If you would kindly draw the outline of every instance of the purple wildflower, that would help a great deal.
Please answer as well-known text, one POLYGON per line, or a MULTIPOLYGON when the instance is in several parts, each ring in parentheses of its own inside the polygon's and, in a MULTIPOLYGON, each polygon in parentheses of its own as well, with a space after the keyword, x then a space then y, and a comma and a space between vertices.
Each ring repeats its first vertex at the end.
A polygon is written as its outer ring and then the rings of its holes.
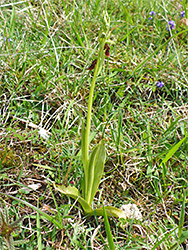
POLYGON ((158 81, 157 82, 156 86, 160 88, 162 88, 164 85, 165 84, 161 81, 162 82, 158 81))
POLYGON ((8 42, 10 42, 10 38, 8 37, 9 38, 5 37, 3 38, 5 42, 6 41, 8 40, 8 42))
POLYGON ((170 20, 169 22, 168 20, 168 24, 166 29, 168 30, 172 29, 171 30, 175 28, 175 21, 170 20))
POLYGON ((185 17, 185 11, 182 11, 181 13, 181 17, 185 17))
POLYGON ((152 16, 157 14, 153 11, 152 10, 149 14, 152 16))
POLYGON ((149 13, 151 17, 150 17, 147 19, 151 20, 153 15, 154 16, 157 14, 153 11, 152 11, 149 13))

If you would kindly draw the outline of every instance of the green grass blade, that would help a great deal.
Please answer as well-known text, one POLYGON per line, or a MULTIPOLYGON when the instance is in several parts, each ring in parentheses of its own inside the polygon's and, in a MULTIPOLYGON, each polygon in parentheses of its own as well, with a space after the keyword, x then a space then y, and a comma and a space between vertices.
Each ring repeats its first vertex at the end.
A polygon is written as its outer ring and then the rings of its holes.
POLYGON ((99 10, 100 6, 100 0, 96 0, 95 3, 95 9, 94 7, 92 17, 95 17, 97 14, 99 10))
POLYGON ((183 191, 183 200, 181 210, 179 223, 178 230, 178 235, 179 239, 182 233, 184 223, 185 213, 185 205, 186 193, 184 189, 183 191))
POLYGON ((49 184, 48 186, 51 192, 52 197, 54 201, 55 206, 57 211, 58 217, 61 224, 62 229, 63 227, 63 220, 61 215, 60 208, 59 208, 55 198, 54 193, 53 193, 51 188, 49 184))
POLYGON ((2 196, 6 196, 12 199, 16 200, 21 203, 31 208, 42 215, 43 217, 51 222, 57 227, 60 229, 62 229, 61 224, 51 216, 47 214, 35 206, 31 204, 26 201, 20 199, 11 195, 5 194, 1 192, 0 193, 2 196))
POLYGON ((160 244, 164 242, 177 228, 178 227, 175 228, 171 231, 170 232, 165 234, 163 238, 155 243, 155 245, 150 249, 153 250, 154 250, 158 248, 159 245, 160 247, 160 244))
POLYGON ((115 250, 115 247, 112 234, 111 231, 109 222, 105 207, 104 206, 103 204, 104 221, 105 225, 105 229, 106 233, 109 246, 110 250, 115 250))
POLYGON ((187 136, 187 134, 183 139, 179 141, 176 145, 172 147, 165 157, 162 161, 160 165, 158 166, 161 167, 163 163, 164 165, 172 156, 180 147, 185 140, 186 140, 187 136))
POLYGON ((138 25, 132 29, 128 32, 126 34, 123 38, 121 38, 120 42, 121 40, 121 42, 125 40, 132 32, 139 28, 143 28, 145 26, 143 25, 138 25))
POLYGON ((72 23, 71 27, 76 37, 78 42, 77 42, 79 46, 80 46, 84 48, 85 47, 80 36, 79 32, 76 27, 75 25, 74 27, 72 23))
POLYGON ((187 238, 188 240, 188 229, 187 231, 183 231, 181 235, 179 240, 179 244, 183 243, 187 238))
MULTIPOLYGON (((37 231, 37 238, 38 250, 42 250, 43 249, 42 244, 41 228, 40 221, 40 215, 37 211, 36 217, 36 221, 37 231)), ((38 208, 38 205, 37 206, 38 208)))
MULTIPOLYGON (((166 41, 160 46, 152 53, 145 59, 135 68, 133 73, 139 72, 137 71, 150 59, 160 51, 164 46, 168 45, 171 40, 176 37, 177 37, 177 34, 172 35, 167 41, 166 41)), ((187 30, 186 28, 185 30, 182 30, 184 31, 178 33, 178 35, 180 35, 188 31, 187 30)))
POLYGON ((162 137, 164 141, 164 137, 166 140, 166 136, 170 134, 176 127, 178 123, 181 118, 182 117, 178 117, 175 121, 171 123, 169 127, 167 128, 163 134, 163 137, 162 137))
POLYGON ((13 5, 12 12, 10 23, 10 32, 9 36, 12 37, 15 25, 15 8, 13 5))
POLYGON ((118 126, 117 141, 116 142, 118 150, 120 149, 121 136, 122 132, 122 127, 123 117, 121 109, 120 109, 118 113, 118 126))
POLYGON ((147 171, 147 175, 151 175, 153 171, 152 156, 152 141, 151 143, 152 139, 152 136, 150 128, 150 124, 148 121, 147 128, 147 133, 148 133, 147 137, 148 145, 147 152, 148 166, 147 171))

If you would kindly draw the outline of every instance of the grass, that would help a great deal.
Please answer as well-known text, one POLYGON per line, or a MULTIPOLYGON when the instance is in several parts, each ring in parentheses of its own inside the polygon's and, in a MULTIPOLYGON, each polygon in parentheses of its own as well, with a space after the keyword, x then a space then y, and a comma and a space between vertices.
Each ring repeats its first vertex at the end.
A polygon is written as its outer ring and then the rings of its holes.
MULTIPOLYGON (((19 1, 2 0, 0 6, 0 158, 0 191, 4 202, 1 207, 9 216, 9 224, 24 216, 20 228, 12 233, 16 249, 108 249, 107 233, 113 241, 117 249, 186 249, 188 235, 188 201, 188 140, 186 136, 188 128, 188 58, 188 46, 187 42, 188 28, 185 21, 181 16, 183 9, 187 18, 188 5, 186 0, 180 1, 138 1, 69 1, 59 0, 45 1, 41 0, 19 1), (110 59, 105 59, 103 71, 97 79, 93 104, 93 116, 90 139, 93 146, 104 138, 107 155, 104 175, 95 201, 101 206, 101 195, 105 204, 120 207, 124 204, 133 203, 137 205, 142 213, 143 221, 130 220, 128 224, 115 218, 109 218, 108 229, 106 233, 104 220, 100 217, 86 218, 77 202, 61 195, 53 189, 53 183, 73 184, 79 189, 83 175, 83 169, 80 158, 82 117, 86 115, 89 92, 93 71, 86 70, 97 56, 98 46, 98 32, 102 22, 102 13, 105 8, 111 19, 111 30, 110 59), (166 30, 169 20, 174 20, 177 26, 170 31, 166 30), (164 86, 160 88, 155 87, 158 80, 164 82, 164 86), (158 13, 149 20, 151 10, 158 13)), ((0 235, 0 248, 5 249, 6 240, 0 235)))

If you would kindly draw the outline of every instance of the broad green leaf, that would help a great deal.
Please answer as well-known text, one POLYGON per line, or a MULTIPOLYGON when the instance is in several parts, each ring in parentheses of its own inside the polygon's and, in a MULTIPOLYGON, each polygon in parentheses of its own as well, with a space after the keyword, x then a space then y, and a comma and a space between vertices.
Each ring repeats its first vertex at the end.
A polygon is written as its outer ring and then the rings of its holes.
MULTIPOLYGON (((97 133, 98 132, 94 131, 90 133, 89 138, 89 143, 94 139, 97 133)), ((81 157, 82 153, 82 152, 81 148, 76 155, 76 156, 81 157)))
POLYGON ((105 225, 105 229, 107 237, 108 242, 110 249, 111 250, 115 250, 115 246, 114 244, 112 235, 109 222, 108 219, 107 213, 105 208, 103 204, 104 221, 105 225))
MULTIPOLYGON (((108 217, 110 217, 114 216, 112 217, 127 219, 127 218, 124 212, 120 209, 116 208, 112 206, 105 206, 105 209, 108 217)), ((102 207, 100 208, 98 208, 89 213, 88 216, 91 216, 95 215, 100 216, 104 216, 104 212, 102 207)))
POLYGON ((92 208, 91 207, 81 196, 81 195, 76 187, 69 186, 67 187, 63 185, 59 185, 54 183, 54 188, 60 192, 78 201, 82 207, 85 213, 87 214, 92 212, 92 208))
POLYGON ((183 139, 179 141, 176 145, 172 147, 163 160, 159 166, 159 167, 162 166, 163 162, 165 164, 172 156, 180 147, 185 140, 186 140, 187 136, 187 134, 183 139))
POLYGON ((85 199, 88 203, 90 206, 92 202, 96 193, 102 177, 104 170, 104 165, 106 157, 105 149, 103 141, 101 141, 94 149, 90 156, 89 160, 88 169, 88 176, 85 182, 87 182, 87 187, 88 187, 85 191, 86 194, 85 199))

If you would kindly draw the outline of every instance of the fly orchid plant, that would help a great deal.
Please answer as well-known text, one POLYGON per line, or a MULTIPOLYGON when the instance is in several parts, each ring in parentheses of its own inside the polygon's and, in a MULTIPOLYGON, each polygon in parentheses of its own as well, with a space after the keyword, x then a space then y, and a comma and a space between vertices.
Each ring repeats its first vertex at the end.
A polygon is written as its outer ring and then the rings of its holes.
MULTIPOLYGON (((90 70, 95 69, 93 78, 91 83, 89 95, 88 108, 86 126, 84 120, 82 123, 82 133, 81 144, 82 160, 84 172, 84 176, 82 182, 81 193, 76 187, 70 186, 66 187, 65 185, 54 184, 54 188, 60 192, 78 201, 81 205, 83 209, 85 214, 90 216, 94 215, 104 215, 104 210, 102 206, 100 208, 94 209, 92 207, 92 203, 99 186, 102 176, 104 172, 104 166, 106 158, 106 154, 103 140, 96 145, 91 153, 89 153, 89 139, 91 123, 92 115, 92 107, 94 90, 97 77, 100 73, 102 69, 105 55, 108 57, 110 56, 109 52, 110 48, 108 44, 110 36, 110 19, 106 11, 103 14, 103 25, 100 31, 99 36, 99 49, 98 58, 93 61, 91 65, 88 69, 90 70)), ((110 206, 106 206, 107 215, 121 218, 125 218, 124 212, 120 209, 110 206)))

